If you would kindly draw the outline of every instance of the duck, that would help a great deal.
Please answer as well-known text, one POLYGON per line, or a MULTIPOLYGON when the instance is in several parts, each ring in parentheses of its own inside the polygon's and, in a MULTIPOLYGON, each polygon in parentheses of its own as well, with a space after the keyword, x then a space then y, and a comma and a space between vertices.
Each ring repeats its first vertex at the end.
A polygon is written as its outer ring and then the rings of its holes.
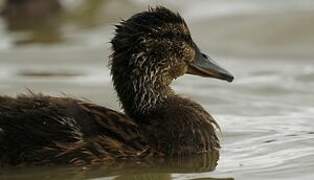
POLYGON ((36 43, 47 44, 51 44, 60 42, 64 40, 60 28, 62 17, 65 11, 62 4, 59 0, 7 0, 3 1, 3 6, 0 10, 0 17, 3 21, 5 25, 5 30, 9 32, 20 33, 24 33, 24 35, 14 39, 13 43, 18 46, 19 45, 26 45, 36 43))
POLYGON ((220 146, 218 134, 219 125, 211 115, 198 103, 188 98, 178 95, 170 86, 172 81, 186 74, 196 75, 201 77, 214 78, 231 82, 234 77, 226 70, 221 67, 208 56, 202 53, 192 38, 188 26, 180 14, 173 12, 164 6, 157 6, 138 13, 115 25, 114 36, 111 41, 112 51, 109 62, 113 85, 124 112, 119 112, 109 108, 94 104, 88 101, 66 97, 55 97, 34 93, 22 94, 15 97, 0 96, 0 165, 5 166, 58 164, 83 165, 95 164, 107 162, 132 161, 139 161, 151 158, 165 159, 175 157, 183 158, 199 154, 219 151, 220 146))
POLYGON ((48 17, 54 14, 62 9, 62 5, 60 1, 58 0, 48 0, 44 1, 38 0, 6 0, 4 3, 4 7, 1 9, 0 14, 1 15, 8 18, 9 19, 15 20, 18 18, 22 19, 25 18, 31 18, 34 20, 39 18, 43 18, 48 17))

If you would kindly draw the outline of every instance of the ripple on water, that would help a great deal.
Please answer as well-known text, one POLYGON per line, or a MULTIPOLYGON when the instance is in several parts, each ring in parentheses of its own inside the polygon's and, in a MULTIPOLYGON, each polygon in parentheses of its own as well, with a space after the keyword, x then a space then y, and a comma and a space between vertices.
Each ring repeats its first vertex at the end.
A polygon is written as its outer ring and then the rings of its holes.
POLYGON ((74 77, 87 75, 85 73, 81 72, 76 72, 72 71, 72 72, 68 70, 63 71, 61 70, 56 71, 50 70, 21 70, 16 74, 19 76, 27 77, 38 78, 52 78, 56 77, 61 78, 74 77))
POLYGON ((295 79, 296 80, 308 83, 314 83, 314 72, 311 72, 302 74, 296 76, 295 79))
POLYGON ((304 166, 303 162, 307 164, 306 171, 309 171, 310 167, 314 167, 314 135, 313 131, 314 123, 312 119, 312 109, 306 109, 288 113, 288 112, 275 116, 259 116, 255 117, 249 116, 218 115, 220 123, 224 125, 224 140, 221 159, 217 170, 219 174, 233 174, 236 178, 240 173, 240 177, 254 177, 257 179, 280 179, 286 176, 294 177, 298 172, 300 177, 304 175, 309 179, 307 174, 301 174, 305 172, 300 166, 304 166))

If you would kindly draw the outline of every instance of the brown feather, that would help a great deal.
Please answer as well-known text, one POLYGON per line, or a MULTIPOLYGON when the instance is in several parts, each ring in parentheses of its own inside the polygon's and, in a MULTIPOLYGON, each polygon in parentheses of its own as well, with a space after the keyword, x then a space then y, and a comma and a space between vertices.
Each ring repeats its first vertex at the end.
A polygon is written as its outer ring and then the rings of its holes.
POLYGON ((116 27, 116 34, 112 41, 113 51, 111 66, 111 71, 114 87, 122 104, 125 114, 104 107, 80 100, 64 97, 52 97, 30 92, 28 95, 21 95, 15 98, 0 95, 0 164, 16 165, 21 164, 73 164, 77 165, 88 164, 97 164, 105 161, 118 162, 122 160, 142 160, 152 158, 184 157, 201 153, 213 153, 219 149, 219 141, 215 131, 217 124, 213 118, 200 105, 193 101, 176 95, 169 85, 173 80, 186 73, 188 64, 195 55, 195 43, 193 42, 186 24, 180 16, 163 7, 158 7, 133 16, 116 27))

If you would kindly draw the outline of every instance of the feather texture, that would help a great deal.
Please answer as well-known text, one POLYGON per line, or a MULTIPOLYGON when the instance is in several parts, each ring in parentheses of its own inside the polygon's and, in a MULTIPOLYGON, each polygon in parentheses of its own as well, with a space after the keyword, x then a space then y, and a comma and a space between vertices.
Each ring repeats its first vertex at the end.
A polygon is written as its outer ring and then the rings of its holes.
POLYGON ((39 94, 21 95, 15 98, 0 96, 0 164, 16 165, 25 163, 30 164, 73 164, 77 165, 98 163, 106 161, 139 160, 150 158, 184 157, 195 154, 217 152, 220 146, 215 130, 218 125, 209 113, 204 110, 201 105, 189 99, 178 96, 170 87, 171 81, 186 73, 188 64, 193 60, 196 48, 186 24, 181 16, 163 7, 158 7, 135 15, 116 26, 116 34, 112 41, 113 53, 111 57, 111 72, 114 87, 122 104, 125 114, 104 107, 80 100, 64 97, 52 97, 39 94))

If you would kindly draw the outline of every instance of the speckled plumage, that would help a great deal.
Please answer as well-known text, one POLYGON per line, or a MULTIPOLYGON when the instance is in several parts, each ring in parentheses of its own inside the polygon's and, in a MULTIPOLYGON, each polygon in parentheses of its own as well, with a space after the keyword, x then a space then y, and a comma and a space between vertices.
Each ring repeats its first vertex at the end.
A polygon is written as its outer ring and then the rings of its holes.
POLYGON ((62 163, 85 164, 105 160, 112 160, 115 156, 120 158, 136 156, 148 148, 141 135, 138 131, 137 125, 130 119, 126 116, 110 109, 85 102, 68 98, 59 98, 40 95, 23 95, 16 98, 0 97, 0 127, 2 130, 0 133, 0 164, 4 164, 17 165, 23 163, 40 164, 45 163, 49 164, 62 163))
POLYGON ((143 159, 149 157, 165 158, 175 156, 185 156, 219 150, 219 141, 216 134, 217 123, 197 102, 178 96, 169 86, 172 80, 177 78, 187 72, 187 67, 194 59, 197 46, 193 42, 186 24, 179 14, 174 13, 163 7, 157 7, 135 15, 116 26, 116 34, 112 41, 113 53, 111 57, 111 72, 114 86, 126 115, 91 103, 64 97, 52 97, 41 95, 23 95, 16 98, 6 97, 0 97, 0 164, 16 165, 25 163, 30 164, 58 164, 62 163, 85 164, 107 161, 115 161, 123 159, 143 159))

